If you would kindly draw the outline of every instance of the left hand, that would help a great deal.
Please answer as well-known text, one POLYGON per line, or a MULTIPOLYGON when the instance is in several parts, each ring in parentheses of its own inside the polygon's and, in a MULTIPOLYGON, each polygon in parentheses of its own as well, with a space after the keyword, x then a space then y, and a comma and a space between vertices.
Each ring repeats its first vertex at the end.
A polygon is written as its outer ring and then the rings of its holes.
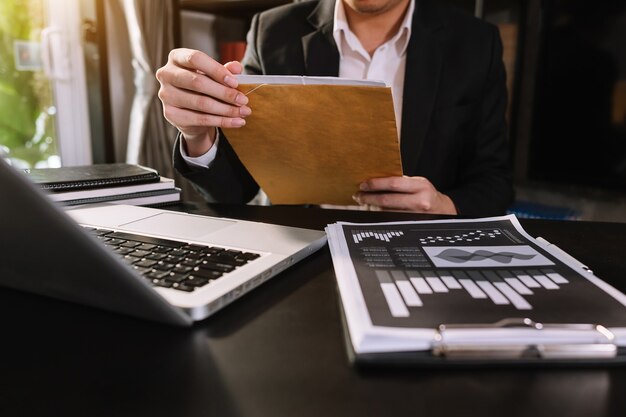
POLYGON ((449 214, 454 215, 458 214, 455 205, 448 196, 438 191, 429 180, 423 177, 413 177, 403 176, 401 177, 392 177, 372 178, 360 184, 360 191, 353 196, 354 200, 361 205, 373 205, 385 210, 399 210, 437 214, 449 214))

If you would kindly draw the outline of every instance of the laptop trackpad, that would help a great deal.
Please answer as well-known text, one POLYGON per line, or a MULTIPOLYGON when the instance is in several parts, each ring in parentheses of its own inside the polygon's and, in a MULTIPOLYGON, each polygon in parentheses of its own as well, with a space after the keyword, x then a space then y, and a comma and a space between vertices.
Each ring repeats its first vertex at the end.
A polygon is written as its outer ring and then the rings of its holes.
POLYGON ((170 213, 162 213, 144 219, 128 223, 121 226, 123 229, 134 232, 152 234, 179 239, 186 239, 193 240, 237 223, 236 221, 223 220, 219 219, 199 217, 182 214, 170 213))

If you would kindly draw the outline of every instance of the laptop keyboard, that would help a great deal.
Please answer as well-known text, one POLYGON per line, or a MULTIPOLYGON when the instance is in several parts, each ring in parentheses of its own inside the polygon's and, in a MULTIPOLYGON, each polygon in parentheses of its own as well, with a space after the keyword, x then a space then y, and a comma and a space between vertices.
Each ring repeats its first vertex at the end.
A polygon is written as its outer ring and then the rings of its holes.
POLYGON ((85 227, 90 232, 121 256, 138 272, 155 286, 170 288, 182 291, 191 292, 212 282, 261 256, 256 253, 239 251, 215 246, 205 246, 123 232, 85 227))

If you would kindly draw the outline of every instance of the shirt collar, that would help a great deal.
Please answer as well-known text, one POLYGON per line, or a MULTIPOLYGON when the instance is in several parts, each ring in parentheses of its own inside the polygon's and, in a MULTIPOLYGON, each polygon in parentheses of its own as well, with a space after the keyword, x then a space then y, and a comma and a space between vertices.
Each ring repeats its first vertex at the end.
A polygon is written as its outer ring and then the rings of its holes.
MULTIPOLYGON (((342 46, 343 46, 342 37, 343 35, 347 39, 351 36, 355 39, 357 38, 352 32, 348 24, 345 12, 344 5, 342 0, 336 0, 335 4, 333 22, 333 36, 341 57, 343 55, 342 46)), ((409 6, 402 23, 397 33, 391 38, 389 42, 393 43, 397 49, 399 57, 405 54, 410 39, 412 24, 412 18, 415 7, 415 0, 410 0, 409 6)))

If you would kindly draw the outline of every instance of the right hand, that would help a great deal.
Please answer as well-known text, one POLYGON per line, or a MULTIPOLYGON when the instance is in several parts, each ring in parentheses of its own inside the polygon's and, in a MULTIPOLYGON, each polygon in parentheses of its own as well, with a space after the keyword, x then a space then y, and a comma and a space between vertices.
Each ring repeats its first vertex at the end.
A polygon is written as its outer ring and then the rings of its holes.
POLYGON ((157 70, 156 77, 161 85, 158 95, 162 102, 164 117, 182 133, 189 156, 199 156, 205 153, 212 147, 215 140, 217 127, 240 127, 245 125, 245 117, 252 113, 247 105, 248 97, 236 89, 238 84, 234 75, 242 73, 242 65, 235 61, 222 65, 201 51, 181 48, 172 50, 169 55, 167 64, 157 70))

